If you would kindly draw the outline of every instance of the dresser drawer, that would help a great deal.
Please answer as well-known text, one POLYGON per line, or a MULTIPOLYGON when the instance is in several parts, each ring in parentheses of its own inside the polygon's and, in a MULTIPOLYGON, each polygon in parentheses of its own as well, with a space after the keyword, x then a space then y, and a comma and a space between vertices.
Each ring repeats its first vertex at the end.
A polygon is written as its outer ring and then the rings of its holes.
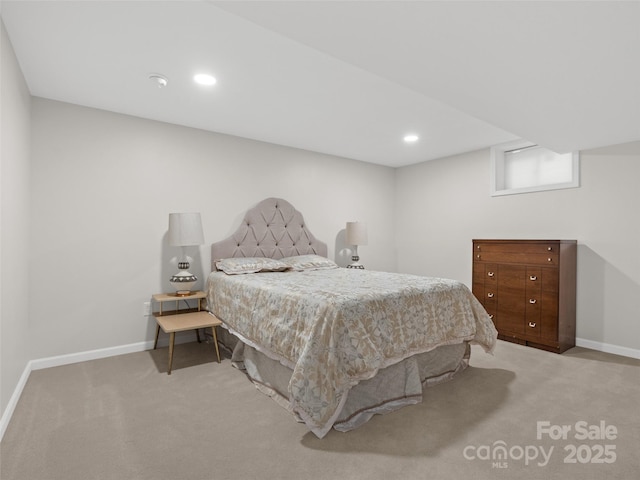
POLYGON ((483 262, 495 263, 527 265, 538 265, 543 266, 558 265, 559 255, 555 253, 533 253, 489 252, 484 252, 480 253, 475 253, 474 261, 485 263, 483 262))
POLYGON ((516 243, 500 242, 476 241, 473 246, 473 255, 474 261, 483 262, 540 265, 558 265, 560 249, 560 244, 556 241, 540 241, 516 243))
POLYGON ((542 241, 515 243, 509 243, 508 241, 498 242, 480 241, 482 240, 474 242, 474 253, 502 253, 506 254, 510 253, 523 254, 558 254, 560 246, 558 241, 542 241))

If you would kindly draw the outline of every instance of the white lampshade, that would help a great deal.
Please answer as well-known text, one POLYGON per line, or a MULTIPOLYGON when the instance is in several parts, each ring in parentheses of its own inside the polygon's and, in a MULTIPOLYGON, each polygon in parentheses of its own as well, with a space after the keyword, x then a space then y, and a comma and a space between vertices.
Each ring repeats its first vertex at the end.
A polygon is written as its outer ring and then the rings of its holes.
POLYGON ((347 244, 352 245, 368 245, 368 239, 366 223, 360 222, 347 222, 346 230, 346 234, 347 244))
POLYGON ((204 237, 200 213, 169 213, 169 246, 191 246, 204 244, 204 237))

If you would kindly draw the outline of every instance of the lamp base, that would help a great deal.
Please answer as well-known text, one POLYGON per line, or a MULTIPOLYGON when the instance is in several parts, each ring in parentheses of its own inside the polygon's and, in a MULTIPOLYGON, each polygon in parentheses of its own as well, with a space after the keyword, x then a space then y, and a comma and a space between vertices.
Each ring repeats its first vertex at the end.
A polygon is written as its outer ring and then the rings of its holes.
POLYGON ((347 268, 358 269, 365 269, 364 265, 360 264, 359 261, 359 256, 355 255, 353 255, 352 258, 352 263, 348 265, 347 264, 347 268))
POLYGON ((181 262, 178 264, 180 271, 172 276, 169 281, 176 290, 175 295, 180 297, 187 296, 191 295, 191 290, 197 281, 197 277, 189 272, 188 273, 189 263, 187 262, 181 262))

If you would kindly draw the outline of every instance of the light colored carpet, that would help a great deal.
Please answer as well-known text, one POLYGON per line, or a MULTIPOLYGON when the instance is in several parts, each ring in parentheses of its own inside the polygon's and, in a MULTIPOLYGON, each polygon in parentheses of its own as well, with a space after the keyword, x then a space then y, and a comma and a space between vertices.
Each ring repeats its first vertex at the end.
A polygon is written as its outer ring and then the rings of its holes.
POLYGON ((359 430, 346 433, 333 431, 320 441, 273 401, 257 391, 242 373, 232 368, 228 359, 217 365, 210 343, 177 345, 172 376, 166 375, 166 348, 32 372, 1 445, 1 480, 169 479, 173 480, 238 479, 471 479, 508 478, 531 479, 635 479, 640 477, 640 361, 577 348, 560 355, 500 342, 493 357, 473 348, 470 368, 450 382, 428 389, 424 403, 373 419, 359 430), (576 439, 576 422, 586 422, 597 436, 601 421, 609 426, 608 439, 576 439), (538 422, 549 422, 553 433, 563 425, 571 427, 566 439, 537 438, 538 422), (499 446, 506 446, 508 456, 503 460, 484 458, 499 451, 499 446), (546 465, 540 449, 551 455, 546 465))

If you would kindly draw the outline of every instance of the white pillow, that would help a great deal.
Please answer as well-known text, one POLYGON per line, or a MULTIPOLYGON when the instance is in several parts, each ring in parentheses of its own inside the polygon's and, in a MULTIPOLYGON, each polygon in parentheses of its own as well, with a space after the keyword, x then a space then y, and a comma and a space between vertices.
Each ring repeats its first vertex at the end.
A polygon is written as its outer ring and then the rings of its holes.
POLYGON ((298 271, 311 270, 330 269, 339 268, 337 264, 328 258, 313 254, 306 255, 302 255, 283 258, 282 261, 292 269, 298 271))
POLYGON ((289 269, 289 266, 285 263, 281 261, 269 258, 261 257, 238 257, 236 258, 227 258, 216 261, 216 268, 230 275, 263 272, 277 272, 289 269))

